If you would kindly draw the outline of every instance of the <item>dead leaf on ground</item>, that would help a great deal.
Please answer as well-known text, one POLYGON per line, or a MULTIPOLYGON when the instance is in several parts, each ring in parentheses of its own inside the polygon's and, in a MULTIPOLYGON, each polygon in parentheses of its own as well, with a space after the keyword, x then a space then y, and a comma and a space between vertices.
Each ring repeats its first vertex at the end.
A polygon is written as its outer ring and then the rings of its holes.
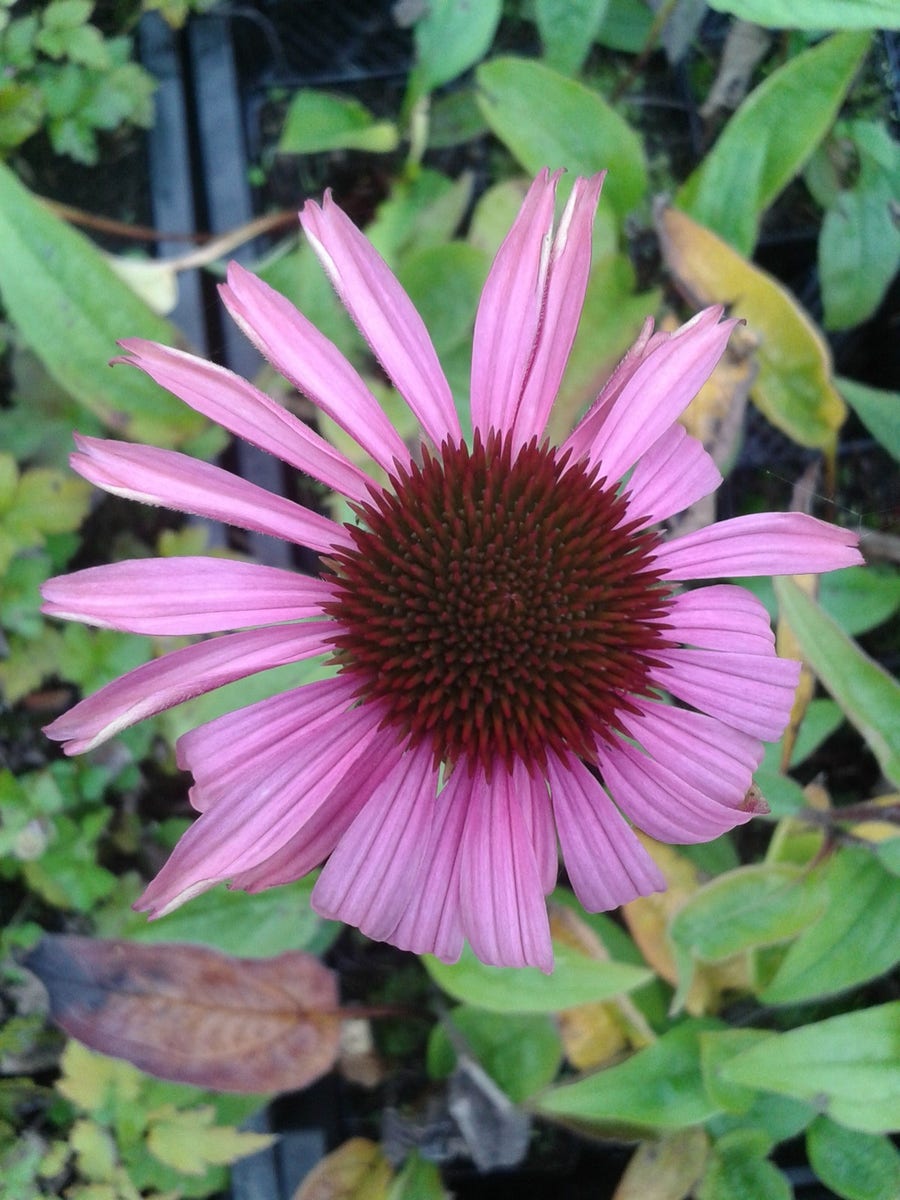
POLYGON ((216 1090, 246 1093, 281 1092, 306 1086, 332 1068, 338 1052, 341 1023, 335 978, 314 956, 292 951, 270 959, 240 959, 197 945, 162 943, 153 945, 61 935, 46 935, 25 959, 27 967, 41 979, 50 996, 51 1016, 69 1035, 101 1053, 125 1059, 154 1076, 216 1090))
POLYGON ((685 1200, 703 1173, 709 1152, 709 1138, 702 1128, 690 1127, 655 1140, 644 1141, 639 1145, 622 1178, 612 1200, 685 1200))
POLYGON ((360 1137, 351 1139, 321 1160, 294 1193, 293 1200, 386 1200, 393 1173, 391 1167, 380 1148, 374 1141, 360 1137))

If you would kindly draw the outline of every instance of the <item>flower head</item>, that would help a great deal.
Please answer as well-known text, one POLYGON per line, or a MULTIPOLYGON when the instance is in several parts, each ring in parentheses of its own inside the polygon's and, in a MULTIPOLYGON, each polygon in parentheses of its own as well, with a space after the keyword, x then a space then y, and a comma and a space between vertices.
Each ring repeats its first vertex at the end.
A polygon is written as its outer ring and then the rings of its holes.
POLYGON ((267 566, 205 558, 140 560, 80 571, 45 585, 45 612, 146 635, 224 634, 169 653, 102 688, 47 728, 72 753, 87 750, 145 716, 267 668, 323 654, 335 667, 332 676, 241 709, 189 732, 178 742, 178 762, 195 776, 190 799, 200 814, 138 904, 158 916, 221 880, 252 891, 294 880, 325 861, 312 898, 317 910, 405 948, 454 960, 466 938, 485 962, 552 967, 545 897, 557 880, 558 842, 570 881, 586 909, 608 909, 665 885, 632 826, 669 843, 708 840, 751 818, 755 806, 745 798, 765 740, 780 737, 789 714, 800 667, 777 657, 767 614, 751 593, 730 584, 683 590, 684 581, 840 568, 861 561, 851 533, 799 514, 747 515, 664 542, 658 524, 713 491, 721 480, 710 456, 676 421, 723 353, 734 321, 709 308, 673 334, 654 333, 650 320, 583 420, 560 447, 545 441, 545 429, 575 335, 590 268, 591 228, 602 179, 578 180, 554 233, 555 175, 535 180, 486 280, 474 331, 471 391, 472 439, 464 440, 453 398, 421 319, 382 259, 330 199, 306 205, 300 221, 346 307, 421 426, 421 444, 410 452, 359 375, 330 342, 276 292, 234 264, 221 294, 233 317, 277 369, 350 435, 389 476, 384 487, 242 378, 188 354, 135 339, 122 343, 128 360, 194 408, 349 499, 358 519, 343 526, 206 463, 169 451, 80 437, 73 468, 105 490, 272 534, 322 552, 322 577, 308 578, 267 566))

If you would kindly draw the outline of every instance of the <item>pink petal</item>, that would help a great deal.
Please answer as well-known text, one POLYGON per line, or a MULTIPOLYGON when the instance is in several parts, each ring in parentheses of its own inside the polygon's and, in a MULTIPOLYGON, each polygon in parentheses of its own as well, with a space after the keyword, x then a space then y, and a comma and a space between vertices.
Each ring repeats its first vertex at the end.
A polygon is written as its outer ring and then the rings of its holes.
POLYGON ((565 866, 574 891, 587 911, 596 912, 615 908, 637 897, 665 889, 665 878, 598 782, 575 755, 562 762, 551 755, 548 766, 553 805, 565 866))
POLYGON ((631 521, 638 516, 645 517, 642 525, 650 525, 667 519, 715 491, 722 482, 722 476, 712 459, 698 440, 689 435, 677 422, 669 427, 638 460, 626 486, 629 499, 627 520, 631 521))
POLYGON ((129 672, 80 702, 45 728, 48 737, 63 742, 67 755, 87 752, 129 726, 199 695, 258 672, 320 654, 329 648, 330 621, 303 624, 231 634, 174 651, 129 672))
POLYGON ((332 590, 326 582, 272 567, 222 559, 186 556, 173 558, 137 559, 82 570, 48 580, 41 588, 45 601, 41 611, 52 616, 145 635, 192 635, 256 625, 269 624, 322 615, 322 604, 332 596, 332 590))
POLYGON ((358 927, 365 935, 383 941, 394 930, 408 904, 434 818, 437 778, 432 762, 433 754, 426 744, 408 752, 379 787, 374 788, 360 814, 342 836, 314 888, 310 902, 320 914, 358 927))
POLYGON ((725 348, 736 320, 717 321, 722 309, 715 308, 704 311, 643 357, 607 410, 593 439, 585 435, 597 423, 590 413, 563 446, 579 456, 586 455, 591 465, 600 463, 603 476, 610 480, 619 479, 678 418, 709 377, 725 348))
POLYGON ((790 714, 800 673, 800 664, 790 660, 736 652, 682 649, 655 652, 655 657, 665 664, 665 668, 652 671, 655 681, 673 695, 700 710, 716 717, 754 737, 773 742, 781 737, 790 714))
POLYGON ((119 342, 129 356, 114 360, 135 365, 191 407, 240 437, 357 502, 368 498, 368 477, 328 443, 289 412, 242 378, 221 367, 182 351, 137 338, 119 342))
POLYGON ((278 746, 279 753, 256 757, 252 738, 243 746, 248 760, 244 783, 205 808, 183 836, 156 877, 135 906, 157 918, 216 883, 253 869, 284 847, 327 798, 352 764, 366 753, 376 734, 381 713, 376 706, 362 706, 346 711, 336 708, 321 712, 290 738, 288 746, 278 746))
POLYGON ((853 532, 800 513, 766 513, 735 517, 680 537, 662 545, 655 551, 656 564, 673 580, 701 579, 822 572, 860 564, 864 561, 857 548, 858 536, 853 532))
POLYGON ((485 963, 501 966, 536 966, 546 973, 552 972, 553 958, 547 912, 534 852, 511 776, 500 768, 489 784, 480 769, 475 775, 462 843, 459 887, 463 930, 477 956, 485 963))
POLYGON ((775 638, 765 606, 754 596, 744 588, 732 585, 712 585, 690 591, 670 598, 666 623, 672 626, 671 636, 690 645, 710 649, 732 650, 749 653, 774 655, 775 638))
POLYGON ((671 335, 667 333, 654 333, 654 319, 650 315, 645 321, 638 337, 617 365, 595 400, 571 434, 567 444, 576 459, 586 455, 600 429, 614 407, 614 402, 643 359, 658 345, 667 340, 671 335))
POLYGON ((235 262, 229 265, 228 284, 220 288, 222 298, 233 318, 250 340, 278 371, 353 438, 382 467, 390 473, 395 458, 404 463, 409 462, 409 453, 376 399, 341 352, 280 294, 235 262))
POLYGON ((290 840, 270 857, 249 871, 236 874, 232 880, 232 887, 254 892, 288 883, 303 877, 325 860, 369 800, 373 792, 396 766, 402 754, 402 748, 384 738, 373 740, 367 754, 353 764, 319 808, 290 840))
POLYGON ((659 841, 681 844, 709 841, 750 819, 755 814, 748 809, 729 805, 694 788, 676 772, 625 742, 612 746, 605 743, 597 745, 597 755, 604 782, 613 800, 633 824, 659 841))
POLYGON ((543 170, 530 188, 519 214, 496 257, 481 297, 474 334, 472 376, 473 425, 485 435, 491 429, 513 432, 515 447, 542 435, 566 365, 582 309, 591 263, 591 239, 592 227, 603 176, 576 180, 552 246, 554 200, 558 175, 543 170))
POLYGON ((308 200, 300 216, 303 228, 332 283, 381 365, 437 447, 446 439, 456 443, 461 439, 461 430, 451 394, 427 330, 413 304, 380 256, 348 217, 335 204, 327 191, 321 207, 308 200))
POLYGON ((407 907, 388 939, 394 946, 419 954, 430 953, 446 962, 456 962, 463 947, 459 886, 461 846, 467 813, 471 802, 472 779, 465 767, 458 766, 435 802, 433 822, 426 850, 419 868, 407 907))
POLYGON ((114 494, 217 520, 293 542, 326 553, 339 546, 351 549, 353 544, 347 532, 339 525, 301 506, 266 491, 222 469, 173 451, 75 435, 78 450, 70 459, 73 469, 99 487, 114 494))
POLYGON ((559 867, 556 833, 546 779, 542 775, 532 776, 518 760, 513 767, 513 787, 517 794, 537 865, 543 891, 547 895, 556 886, 559 867))

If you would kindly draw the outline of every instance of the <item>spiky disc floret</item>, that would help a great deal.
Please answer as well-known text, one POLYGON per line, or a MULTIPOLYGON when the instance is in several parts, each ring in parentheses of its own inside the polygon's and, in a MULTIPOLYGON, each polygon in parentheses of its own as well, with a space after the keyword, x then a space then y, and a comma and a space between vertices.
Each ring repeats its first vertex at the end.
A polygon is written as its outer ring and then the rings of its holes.
POLYGON ((572 751, 592 760, 594 736, 610 737, 629 695, 647 695, 654 651, 668 644, 663 627, 668 595, 651 563, 658 536, 627 521, 626 500, 581 462, 533 440, 513 457, 509 440, 492 431, 485 444, 476 432, 473 446, 444 444, 438 458, 425 449, 422 464, 397 469, 390 486, 357 508, 363 525, 349 528, 356 548, 336 554, 331 561, 340 595, 327 609, 336 620, 335 655, 342 669, 359 677, 359 696, 386 700, 391 723, 414 744, 430 740, 436 761, 470 760, 491 772, 498 763, 545 764, 547 750, 572 751))

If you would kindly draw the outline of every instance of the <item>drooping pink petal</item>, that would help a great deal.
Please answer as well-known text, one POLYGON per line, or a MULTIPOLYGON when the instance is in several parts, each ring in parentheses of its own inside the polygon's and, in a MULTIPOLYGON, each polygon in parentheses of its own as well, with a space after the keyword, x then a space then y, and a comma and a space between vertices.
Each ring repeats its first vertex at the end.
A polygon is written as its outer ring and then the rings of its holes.
POLYGON ((615 400, 642 360, 660 344, 672 336, 666 332, 654 333, 654 317, 648 316, 645 320, 637 339, 617 365, 597 396, 571 434, 567 444, 576 459, 586 454, 590 446, 596 438, 602 425, 613 409, 615 400))
POLYGON ((512 776, 499 770, 489 784, 479 768, 475 773, 461 849, 459 890, 463 931, 476 955, 485 963, 503 966, 536 966, 546 973, 552 972, 553 958, 546 904, 531 841, 512 783, 512 776))
POLYGON ((800 513, 765 513, 734 517, 664 543, 654 552, 656 563, 673 580, 701 579, 822 572, 860 564, 864 561, 857 548, 858 536, 854 532, 800 513))
POLYGON ((383 941, 394 930, 408 904, 433 822, 437 783, 431 747, 423 744, 407 752, 392 772, 371 794, 368 801, 338 843, 314 888, 310 902, 321 915, 354 925, 371 938, 383 941))
POLYGON ((287 844, 297 829, 315 813, 353 762, 363 756, 376 735, 380 712, 377 706, 360 706, 350 710, 326 709, 292 737, 288 759, 283 753, 250 759, 244 787, 233 789, 205 808, 179 841, 166 863, 134 907, 160 917, 214 884, 253 869, 287 844))
POLYGON ((231 371, 182 351, 137 338, 123 340, 119 343, 128 356, 113 360, 136 366, 191 407, 243 439, 309 475, 351 499, 359 501, 368 498, 369 478, 343 455, 279 404, 231 371))
POLYGON ((262 700, 216 718, 183 734, 176 743, 176 761, 180 769, 191 772, 194 777, 198 811, 202 811, 222 795, 240 792, 243 787, 263 784, 276 760, 291 757, 296 742, 322 713, 348 710, 353 703, 355 683, 338 674, 262 700))
POLYGON ((543 891, 547 895, 556 886, 559 867, 556 833, 548 794, 547 783, 541 772, 530 773, 518 760, 513 768, 513 788, 518 798, 527 830, 533 849, 543 891))
POLYGON ((713 492, 722 483, 722 475, 700 441, 689 435, 682 426, 676 423, 670 426, 638 460, 626 486, 629 497, 628 521, 644 516, 642 527, 668 519, 713 492))
POLYGON ((658 651, 655 656, 666 666, 652 669, 652 678, 673 695, 700 710, 717 717, 736 728, 766 741, 774 741, 781 737, 789 717, 800 673, 800 664, 794 661, 754 654, 686 648, 658 651))
POLYGON ((463 945, 459 885, 461 846, 467 813, 472 801, 472 778, 464 766, 458 766, 435 802, 433 823, 425 852, 405 911, 387 940, 399 948, 418 954, 430 953, 446 962, 455 962, 460 956, 463 945))
POLYGON ((669 600, 666 622, 671 625, 678 640, 697 647, 774 655, 775 638, 765 606, 751 593, 744 588, 732 585, 710 585, 677 595, 669 600))
POLYGON ((665 889, 666 884, 661 872, 597 781, 577 757, 573 755, 563 762, 550 755, 548 769, 554 812, 566 870, 575 893, 587 911, 594 912, 615 908, 637 897, 665 889))
POLYGON ((192 635, 295 620, 322 615, 322 604, 333 596, 333 589, 324 581, 264 565, 205 557, 188 556, 168 558, 130 560, 74 572, 47 580, 41 590, 45 601, 41 611, 51 616, 144 635, 192 635))
POLYGON ((78 451, 69 458, 73 469, 94 484, 114 494, 216 520, 290 541, 326 553, 338 546, 349 547, 353 544, 346 531, 334 522, 284 498, 277 496, 222 469, 176 452, 152 447, 75 435, 78 451))
POLYGON ((371 742, 367 754, 353 764, 319 808, 279 850, 251 870, 233 875, 231 886, 251 893, 291 882, 303 877, 324 861, 359 814, 375 790, 397 765, 403 752, 402 747, 388 738, 376 738, 371 742))
POLYGON ((381 364, 437 448, 447 438, 456 443, 462 436, 452 396, 424 323, 400 284, 371 244, 326 192, 321 207, 308 200, 300 217, 305 232, 339 296, 381 364))
POLYGON ((762 761, 763 747, 760 741, 712 716, 649 700, 634 700, 634 706, 639 712, 624 712, 619 715, 624 729, 654 758, 677 770, 680 777, 692 786, 730 805, 738 804, 746 793, 753 772, 762 761))
POLYGON ((131 725, 192 698, 258 672, 320 654, 328 649, 329 622, 311 622, 292 626, 253 630, 224 636, 174 651, 126 673, 76 705, 45 728, 44 732, 54 740, 63 742, 66 755, 85 753, 131 725))
POLYGON ((614 746, 605 743, 597 745, 598 762, 604 782, 613 800, 633 824, 657 840, 674 844, 689 844, 711 840, 749 820, 755 813, 739 805, 729 805, 700 791, 681 777, 679 773, 627 743, 621 742, 614 746))
POLYGON ((376 399, 356 371, 339 350, 280 294, 238 264, 231 263, 228 272, 228 283, 220 288, 222 299, 234 319, 249 339, 277 370, 356 441, 381 467, 390 472, 395 458, 404 463, 409 462, 409 452, 376 399))
POLYGON ((611 480, 619 479, 678 418, 708 378, 723 352, 736 320, 719 321, 721 307, 704 311, 642 358, 604 414, 593 439, 585 439, 585 429, 589 427, 590 413, 564 444, 563 449, 572 449, 576 457, 586 456, 591 465, 600 463, 602 475, 611 480))

